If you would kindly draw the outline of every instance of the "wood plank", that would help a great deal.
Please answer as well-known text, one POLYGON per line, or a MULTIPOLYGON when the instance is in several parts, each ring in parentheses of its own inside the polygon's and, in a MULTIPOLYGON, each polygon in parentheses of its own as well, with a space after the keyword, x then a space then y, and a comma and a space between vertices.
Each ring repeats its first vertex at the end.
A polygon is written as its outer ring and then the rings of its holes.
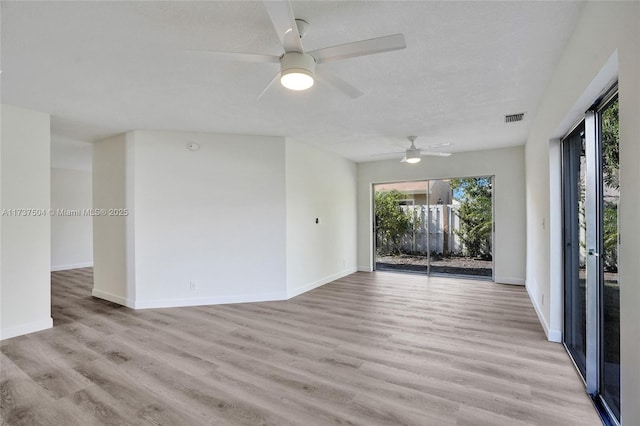
POLYGON ((601 424, 563 346, 547 342, 524 288, 479 281, 380 272, 353 274, 287 301, 161 309, 133 310, 91 297, 92 269, 52 272, 52 312, 55 328, 0 342, 0 425, 122 425, 234 425, 238 424, 309 425, 341 424, 360 425, 596 425, 601 424))

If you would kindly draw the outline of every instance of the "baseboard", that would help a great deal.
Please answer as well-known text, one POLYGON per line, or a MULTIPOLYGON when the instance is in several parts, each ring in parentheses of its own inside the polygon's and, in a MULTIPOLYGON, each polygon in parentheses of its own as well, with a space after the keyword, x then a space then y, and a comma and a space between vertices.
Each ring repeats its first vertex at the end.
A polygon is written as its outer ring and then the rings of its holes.
POLYGON ((548 336, 547 336, 549 341, 558 343, 562 343, 562 333, 560 330, 552 329, 548 331, 548 336))
POLYGON ((93 289, 92 292, 92 296, 118 304, 126 307, 133 308, 135 303, 133 300, 125 298, 121 296, 99 290, 93 289))
POLYGON ((288 299, 292 298, 309 291, 326 284, 351 274, 357 272, 357 268, 353 267, 331 275, 315 281, 306 285, 294 289, 288 290, 287 295, 288 299))
POLYGON ((548 341, 554 342, 561 343, 562 339, 562 331, 554 329, 550 329, 548 324, 543 315, 540 307, 535 299, 531 293, 529 287, 525 286, 528 295, 536 313, 541 324, 548 341))
POLYGON ((254 294, 249 294, 209 297, 204 297, 165 299, 135 300, 127 299, 123 297, 99 290, 92 290, 92 296, 135 309, 143 309, 196 306, 226 304, 277 301, 286 300, 351 274, 357 272, 357 268, 353 267, 339 272, 287 292, 281 292, 254 294))
POLYGON ((242 295, 236 295, 212 297, 191 298, 173 299, 164 299, 136 300, 132 307, 136 309, 165 308, 211 305, 241 303, 248 303, 286 300, 287 296, 285 292, 277 292, 273 293, 252 294, 242 295))
POLYGON ((53 327, 53 318, 49 318, 44 320, 31 322, 14 326, 3 328, 0 329, 0 340, 8 339, 11 338, 31 333, 51 328, 53 327))
POLYGON ((85 262, 81 263, 69 264, 63 265, 59 265, 51 266, 51 270, 52 272, 59 271, 75 269, 90 267, 93 267, 93 262, 85 262))
POLYGON ((362 272, 373 272, 373 268, 369 265, 367 266, 359 266, 357 267, 357 271, 362 272))
POLYGON ((500 277, 495 276, 494 282, 501 284, 505 284, 516 285, 524 286, 525 284, 525 280, 521 278, 500 277))

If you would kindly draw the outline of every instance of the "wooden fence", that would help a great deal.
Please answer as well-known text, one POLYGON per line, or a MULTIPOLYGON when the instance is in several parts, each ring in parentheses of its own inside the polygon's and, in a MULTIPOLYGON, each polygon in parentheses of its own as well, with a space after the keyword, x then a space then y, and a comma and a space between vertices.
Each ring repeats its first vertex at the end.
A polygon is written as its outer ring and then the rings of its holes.
POLYGON ((400 206, 406 211, 411 213, 412 217, 418 218, 419 223, 415 230, 404 235, 402 239, 401 247, 401 251, 405 253, 416 254, 425 254, 428 252, 447 255, 452 254, 460 254, 463 249, 463 245, 458 235, 454 232, 459 229, 459 219, 456 213, 456 206, 452 204, 435 204, 433 205, 413 205, 400 206))

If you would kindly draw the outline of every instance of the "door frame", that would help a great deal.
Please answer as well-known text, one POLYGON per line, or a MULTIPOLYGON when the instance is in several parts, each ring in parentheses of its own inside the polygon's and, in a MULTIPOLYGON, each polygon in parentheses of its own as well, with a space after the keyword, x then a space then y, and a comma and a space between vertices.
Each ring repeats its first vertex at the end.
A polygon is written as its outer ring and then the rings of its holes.
MULTIPOLYGON (((433 273, 430 271, 431 263, 430 249, 431 245, 430 236, 427 237, 428 241, 427 260, 426 276, 459 277, 495 282, 495 237, 496 231, 495 210, 496 206, 495 201, 495 174, 489 174, 485 175, 461 176, 452 177, 399 180, 393 180, 370 183, 371 205, 370 205, 372 241, 371 248, 372 252, 371 261, 371 270, 376 272, 377 244, 377 223, 375 213, 375 186, 377 185, 410 182, 424 182, 427 184, 426 191, 427 204, 430 201, 429 188, 429 181, 444 181, 454 179, 489 178, 491 185, 491 217, 492 221, 491 228, 491 250, 492 254, 491 265, 491 276, 462 276, 453 274, 433 273)), ((430 212, 427 210, 427 217, 430 217, 430 212)), ((410 271, 401 271, 407 273, 413 273, 410 271)))
MULTIPOLYGON (((603 181, 602 132, 601 114, 618 96, 617 82, 587 110, 581 119, 562 139, 563 143, 569 138, 576 128, 584 123, 585 153, 585 212, 586 240, 585 254, 586 272, 586 305, 585 326, 586 340, 584 377, 567 345, 565 323, 562 343, 584 381, 587 393, 591 396, 601 416, 613 424, 620 424, 604 397, 602 386, 604 371, 604 338, 603 333, 604 303, 603 299, 604 283, 604 267, 603 196, 604 192, 603 181)), ((563 236, 563 294, 566 294, 567 282, 567 270, 573 266, 567 264, 564 252, 567 242, 563 236)), ((566 158, 562 159, 563 191, 567 190, 564 180, 567 165, 566 158)), ((563 201, 562 211, 564 224, 568 213, 566 206, 563 201)), ((564 312, 567 308, 566 299, 562 304, 564 312)), ((563 200, 568 195, 563 192, 563 200)), ((565 149, 561 149, 564 155, 565 149)))

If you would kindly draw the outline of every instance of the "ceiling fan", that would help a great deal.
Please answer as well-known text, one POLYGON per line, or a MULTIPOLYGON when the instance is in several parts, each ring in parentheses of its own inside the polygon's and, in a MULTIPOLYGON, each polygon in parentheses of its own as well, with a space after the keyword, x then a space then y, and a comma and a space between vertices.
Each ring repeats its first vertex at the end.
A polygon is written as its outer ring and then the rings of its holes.
POLYGON ((451 153, 438 151, 432 151, 433 149, 452 145, 449 143, 443 143, 430 145, 423 149, 420 149, 415 146, 415 141, 418 136, 408 136, 407 138, 411 143, 410 147, 405 150, 405 157, 400 161, 413 164, 421 161, 421 156, 434 156, 447 157, 451 155, 451 153))
POLYGON ((453 154, 449 152, 436 151, 435 149, 453 145, 449 142, 443 143, 433 144, 421 149, 415 146, 415 141, 418 136, 406 136, 410 143, 410 147, 403 151, 385 153, 372 155, 371 157, 383 157, 388 158, 399 157, 402 153, 405 156, 400 160, 401 162, 416 163, 420 162, 422 156, 434 156, 447 157, 453 154))
POLYGON ((280 65, 280 70, 258 97, 259 100, 279 78, 282 85, 291 90, 305 90, 313 86, 316 79, 321 79, 354 99, 364 94, 360 90, 338 77, 324 70, 320 73, 316 73, 316 65, 361 56, 406 48, 404 34, 396 34, 339 45, 306 52, 303 47, 301 38, 309 27, 308 21, 295 18, 291 4, 289 0, 265 0, 263 3, 282 44, 284 52, 281 56, 263 54, 216 51, 204 51, 222 58, 250 62, 276 63, 280 65))

